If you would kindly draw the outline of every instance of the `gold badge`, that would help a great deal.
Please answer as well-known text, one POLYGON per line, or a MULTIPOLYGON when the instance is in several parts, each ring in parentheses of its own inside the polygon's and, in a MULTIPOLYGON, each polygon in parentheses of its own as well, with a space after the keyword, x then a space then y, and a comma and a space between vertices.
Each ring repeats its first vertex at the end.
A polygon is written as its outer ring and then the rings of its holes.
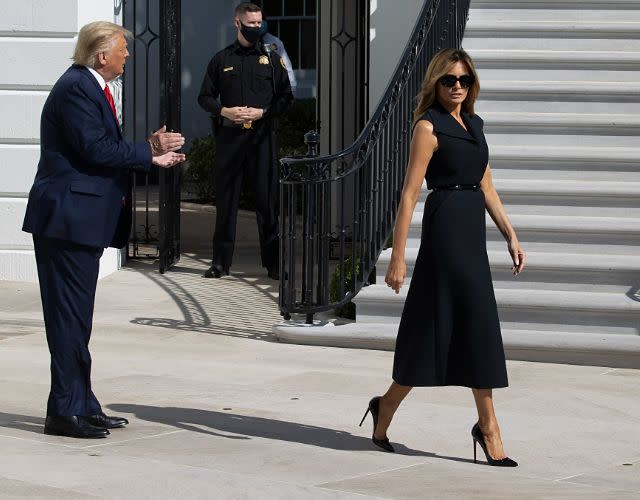
POLYGON ((269 60, 267 56, 265 55, 261 55, 259 59, 259 64, 265 65, 269 64, 269 60))
POLYGON ((252 122, 250 121, 242 123, 242 127, 245 129, 251 129, 252 127, 252 122))
POLYGON ((223 69, 223 72, 227 72, 233 70, 234 68, 232 65, 231 67, 227 67, 223 69))
POLYGON ((287 68, 283 58, 281 56, 280 61, 280 63, 282 67, 286 70, 287 70, 287 68))

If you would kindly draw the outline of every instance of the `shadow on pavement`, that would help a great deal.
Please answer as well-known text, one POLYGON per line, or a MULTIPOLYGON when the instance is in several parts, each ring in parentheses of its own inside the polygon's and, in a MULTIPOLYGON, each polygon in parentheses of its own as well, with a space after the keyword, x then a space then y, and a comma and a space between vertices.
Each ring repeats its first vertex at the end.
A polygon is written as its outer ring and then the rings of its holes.
POLYGON ((204 260, 194 256, 187 256, 170 272, 163 275, 159 274, 154 266, 137 262, 132 265, 131 269, 142 274, 167 294, 178 307, 184 319, 160 317, 138 317, 131 320, 133 324, 158 327, 181 331, 230 336, 255 340, 272 341, 271 326, 281 320, 278 312, 276 295, 278 283, 265 277, 254 278, 252 272, 240 270, 232 273, 231 277, 219 279, 207 279, 202 277, 205 267, 204 260))
POLYGON ((39 417, 15 414, 0 412, 0 427, 14 429, 31 432, 39 434, 43 434, 45 419, 44 417, 39 417))
MULTIPOLYGON (((172 426, 178 429, 231 439, 246 440, 256 437, 310 445, 328 449, 344 451, 364 451, 377 449, 368 438, 354 435, 344 431, 292 422, 216 411, 176 407, 161 407, 131 404, 112 404, 107 407, 114 412, 133 414, 139 419, 172 426), (231 433, 236 435, 224 434, 231 433)), ((474 462, 469 459, 439 455, 434 453, 411 449, 401 444, 393 443, 398 455, 429 457, 459 462, 474 462)))

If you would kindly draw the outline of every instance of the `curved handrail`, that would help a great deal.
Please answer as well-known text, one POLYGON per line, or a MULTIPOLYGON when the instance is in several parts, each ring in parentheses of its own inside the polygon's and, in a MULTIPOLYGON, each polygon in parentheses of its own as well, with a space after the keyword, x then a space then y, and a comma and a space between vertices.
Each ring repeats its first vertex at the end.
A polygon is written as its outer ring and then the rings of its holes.
POLYGON ((426 0, 422 10, 397 66, 374 113, 354 142, 342 151, 319 156, 281 158, 281 263, 280 308, 285 317, 293 313, 305 313, 309 319, 314 313, 338 307, 350 301, 365 284, 392 230, 407 163, 411 131, 413 102, 431 57, 442 47, 460 47, 470 0, 426 0))
POLYGON ((284 157, 280 161, 289 165, 312 163, 322 163, 342 158, 350 154, 368 139, 375 125, 391 102, 396 103, 394 99, 390 99, 400 83, 406 83, 409 75, 407 71, 415 65, 415 59, 420 46, 433 22, 434 18, 430 13, 437 9, 440 3, 447 3, 446 0, 426 0, 413 32, 405 47, 403 54, 383 94, 378 106, 362 131, 351 145, 339 152, 313 157, 284 157))

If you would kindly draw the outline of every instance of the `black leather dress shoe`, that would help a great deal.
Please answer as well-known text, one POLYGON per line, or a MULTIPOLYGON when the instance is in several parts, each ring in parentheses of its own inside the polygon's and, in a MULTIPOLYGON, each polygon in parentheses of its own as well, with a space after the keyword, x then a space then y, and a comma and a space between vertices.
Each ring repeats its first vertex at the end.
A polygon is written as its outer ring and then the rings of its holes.
POLYGON ((221 265, 217 264, 213 264, 204 274, 204 278, 219 278, 224 275, 229 275, 229 267, 225 267, 221 265))
POLYGON ((105 438, 110 434, 106 428, 94 426, 81 417, 75 416, 47 416, 45 421, 44 434, 51 435, 66 436, 76 438, 86 439, 105 438))
POLYGON ((80 417, 90 424, 97 427, 101 427, 107 429, 112 429, 119 428, 123 427, 129 423, 127 419, 120 417, 108 416, 102 412, 99 414, 88 416, 80 417))

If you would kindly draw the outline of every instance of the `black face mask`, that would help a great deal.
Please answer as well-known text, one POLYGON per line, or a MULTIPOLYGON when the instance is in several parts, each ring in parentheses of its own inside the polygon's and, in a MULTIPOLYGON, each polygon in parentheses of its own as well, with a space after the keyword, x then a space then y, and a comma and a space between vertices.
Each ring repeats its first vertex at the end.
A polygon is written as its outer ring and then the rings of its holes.
POLYGON ((247 26, 241 23, 240 31, 243 36, 250 44, 254 44, 260 39, 261 35, 261 26, 253 27, 247 26))

